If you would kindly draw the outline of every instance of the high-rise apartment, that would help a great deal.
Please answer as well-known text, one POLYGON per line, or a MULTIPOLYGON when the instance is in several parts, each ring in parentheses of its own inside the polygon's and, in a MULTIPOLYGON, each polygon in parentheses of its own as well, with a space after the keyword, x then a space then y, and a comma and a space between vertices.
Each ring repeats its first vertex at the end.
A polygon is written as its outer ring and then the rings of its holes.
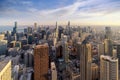
POLYGON ((37 45, 34 50, 34 80, 47 80, 48 69, 49 65, 49 58, 48 53, 49 49, 48 51, 48 46, 46 45, 37 45))

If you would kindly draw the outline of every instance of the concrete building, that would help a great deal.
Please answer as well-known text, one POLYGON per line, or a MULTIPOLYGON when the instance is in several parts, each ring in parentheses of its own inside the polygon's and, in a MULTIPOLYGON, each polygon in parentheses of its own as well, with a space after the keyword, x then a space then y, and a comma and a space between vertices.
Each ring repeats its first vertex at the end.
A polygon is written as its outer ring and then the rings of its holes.
POLYGON ((80 50, 81 42, 77 42, 77 46, 76 44, 77 50, 77 59, 81 60, 80 59, 80 50))
POLYGON ((85 44, 87 43, 83 44, 85 43, 81 44, 80 49, 81 53, 80 51, 80 73, 81 77, 80 80, 92 80, 92 71, 91 67, 92 61, 92 55, 91 57, 92 53, 91 49, 92 51, 91 44, 85 44))
POLYGON ((21 42, 19 41, 11 41, 9 47, 13 48, 14 47, 21 48, 21 42))
POLYGON ((3 59, 5 60, 0 61, 0 80, 12 80, 11 75, 11 71, 12 73, 11 69, 12 65, 11 67, 11 60, 7 58, 3 59))
POLYGON ((7 50, 7 42, 9 41, 5 40, 0 40, 0 54, 5 54, 7 50))
POLYGON ((105 48, 105 55, 108 55, 113 56, 112 52, 113 50, 113 45, 111 40, 110 39, 106 39, 104 40, 105 48))
POLYGON ((111 57, 109 56, 101 55, 100 60, 100 80, 120 80, 118 79, 119 75, 118 64, 118 58, 111 57))
POLYGON ((100 58, 101 55, 104 55, 105 52, 104 51, 105 48, 103 47, 105 47, 104 44, 105 43, 102 43, 98 44, 97 48, 98 46, 98 57, 100 58))
POLYGON ((113 50, 112 54, 113 52, 113 57, 117 57, 117 50, 115 49, 113 49, 113 50))
POLYGON ((34 80, 47 80, 48 69, 49 65, 49 59, 48 52, 49 50, 47 49, 49 49, 47 45, 37 45, 34 50, 34 80))
POLYGON ((57 73, 56 66, 54 62, 51 62, 51 80, 57 80, 57 73))
POLYGON ((13 76, 12 74, 13 80, 18 80, 19 78, 19 74, 20 66, 19 65, 15 65, 13 68, 13 74, 12 72, 13 76))
POLYGON ((98 65, 94 63, 92 63, 92 80, 96 80, 99 79, 99 72, 98 74, 99 70, 98 65))
POLYGON ((111 39, 112 38, 112 34, 111 27, 105 27, 105 38, 107 39, 111 39))
POLYGON ((119 60, 119 71, 120 69, 120 44, 118 45, 117 46, 117 56, 119 60))
POLYGON ((33 56, 33 51, 34 50, 30 49, 26 51, 24 55, 24 64, 28 67, 32 67, 33 65, 33 58, 34 54, 33 56))
POLYGON ((37 23, 34 23, 34 32, 37 32, 37 23))
POLYGON ((0 40, 4 40, 5 36, 5 34, 0 34, 0 40))
POLYGON ((63 42, 62 44, 63 50, 62 54, 63 52, 63 58, 66 63, 68 62, 69 58, 69 54, 68 47, 68 43, 67 42, 63 42))

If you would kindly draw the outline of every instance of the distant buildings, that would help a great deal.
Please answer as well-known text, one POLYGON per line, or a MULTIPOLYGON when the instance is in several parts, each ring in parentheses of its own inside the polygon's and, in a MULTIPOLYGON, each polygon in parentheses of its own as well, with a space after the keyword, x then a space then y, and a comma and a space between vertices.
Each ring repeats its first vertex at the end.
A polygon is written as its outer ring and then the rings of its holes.
POLYGON ((37 32, 37 23, 34 23, 34 32, 37 32))
POLYGON ((14 25, 12 35, 14 36, 17 32, 17 22, 15 22, 15 27, 14 25))
POLYGON ((0 54, 5 54, 7 50, 7 40, 0 40, 0 54))
POLYGON ((118 58, 116 58, 108 56, 101 55, 100 60, 100 80, 119 80, 118 78, 119 74, 118 76, 119 71, 118 73, 119 70, 118 69, 118 58))
POLYGON ((47 80, 47 77, 49 64, 48 49, 48 46, 46 45, 37 45, 34 50, 34 80, 47 80))

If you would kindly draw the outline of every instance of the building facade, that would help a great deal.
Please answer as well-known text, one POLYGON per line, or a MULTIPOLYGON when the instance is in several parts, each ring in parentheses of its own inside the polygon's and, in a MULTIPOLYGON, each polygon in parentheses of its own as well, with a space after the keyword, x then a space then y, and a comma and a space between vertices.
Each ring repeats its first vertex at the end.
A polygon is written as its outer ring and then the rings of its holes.
POLYGON ((48 53, 49 49, 48 51, 48 46, 46 45, 37 45, 34 50, 34 80, 47 80, 48 69, 49 65, 49 60, 48 53))
POLYGON ((11 64, 11 60, 6 59, 2 61, 0 61, 0 80, 12 80, 12 78, 10 77, 12 77, 11 73, 12 73, 11 69, 12 65, 11 64))
POLYGON ((92 54, 91 48, 91 44, 81 44, 80 49, 81 53, 80 51, 80 72, 81 76, 80 80, 92 80, 92 71, 91 70, 92 58, 91 54, 92 54))
POLYGON ((109 56, 101 55, 100 60, 100 80, 118 80, 118 73, 119 75, 118 70, 119 72, 118 67, 118 58, 111 57, 109 56))

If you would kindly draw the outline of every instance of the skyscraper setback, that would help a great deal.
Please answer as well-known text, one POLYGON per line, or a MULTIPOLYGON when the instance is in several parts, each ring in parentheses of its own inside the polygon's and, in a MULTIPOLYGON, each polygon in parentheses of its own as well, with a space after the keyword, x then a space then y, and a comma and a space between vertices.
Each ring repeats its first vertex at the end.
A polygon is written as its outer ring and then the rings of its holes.
POLYGON ((34 50, 34 80, 47 80, 47 76, 49 64, 48 50, 48 46, 46 45, 37 45, 34 50))
POLYGON ((111 57, 109 56, 101 55, 100 60, 100 80, 118 80, 118 58, 111 57))

